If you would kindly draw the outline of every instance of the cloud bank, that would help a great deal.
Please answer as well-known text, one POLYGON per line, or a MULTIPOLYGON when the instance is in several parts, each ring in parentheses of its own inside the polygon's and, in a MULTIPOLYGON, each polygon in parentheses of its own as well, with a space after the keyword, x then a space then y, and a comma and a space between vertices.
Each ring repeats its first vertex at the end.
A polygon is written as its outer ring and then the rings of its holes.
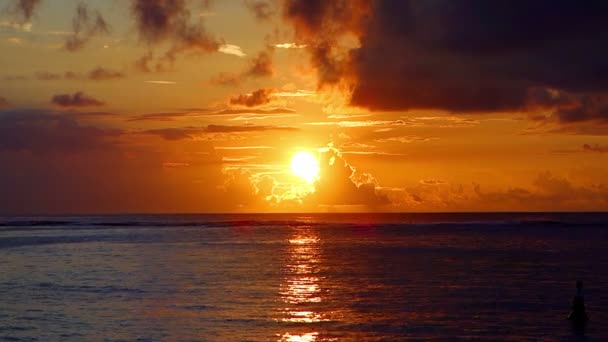
POLYGON ((102 101, 94 98, 87 95, 82 92, 78 92, 71 94, 61 94, 53 96, 51 100, 52 103, 58 106, 65 107, 87 107, 102 106, 106 104, 102 101))
POLYGON ((448 0, 431 1, 349 0, 326 1, 286 0, 283 9, 284 17, 293 24, 299 43, 306 43, 311 54, 311 60, 318 70, 320 86, 345 82, 349 85, 351 105, 382 111, 393 111, 415 109, 436 109, 454 112, 482 113, 511 111, 550 110, 561 122, 606 119, 608 80, 608 3, 600 1, 493 1, 473 0, 456 2, 448 0), (348 35, 355 36, 359 43, 357 47, 343 43, 348 35), (567 101, 555 102, 559 97, 567 101))

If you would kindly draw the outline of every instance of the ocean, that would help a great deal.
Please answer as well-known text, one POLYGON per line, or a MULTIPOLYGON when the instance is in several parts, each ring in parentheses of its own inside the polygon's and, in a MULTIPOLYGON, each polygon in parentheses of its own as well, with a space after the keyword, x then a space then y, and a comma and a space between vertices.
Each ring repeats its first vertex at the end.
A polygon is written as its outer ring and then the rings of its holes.
POLYGON ((467 214, 282 214, 258 215, 144 215, 24 217, 0 217, 0 341, 434 341, 608 341, 608 214, 594 213, 475 213, 467 214), (577 279, 584 281, 585 301, 590 320, 584 328, 574 329, 567 319, 577 279))

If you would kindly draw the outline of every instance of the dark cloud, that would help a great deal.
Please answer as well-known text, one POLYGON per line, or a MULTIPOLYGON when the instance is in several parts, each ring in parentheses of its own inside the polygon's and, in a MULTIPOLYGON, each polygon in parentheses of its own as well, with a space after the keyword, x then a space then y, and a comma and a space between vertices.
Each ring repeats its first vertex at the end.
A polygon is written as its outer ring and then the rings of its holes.
POLYGON ((186 112, 177 111, 175 112, 151 113, 138 115, 128 119, 127 121, 174 121, 180 119, 191 117, 197 117, 200 115, 197 113, 192 113, 188 111, 186 112))
POLYGON ((275 90, 270 88, 263 88, 255 91, 250 94, 243 94, 230 98, 230 104, 235 105, 240 105, 248 107, 254 107, 264 105, 270 103, 272 99, 272 95, 275 90))
POLYGON ((189 51, 208 52, 216 52, 223 42, 212 36, 203 25, 202 18, 192 20, 190 11, 185 0, 168 1, 164 0, 132 0, 132 12, 135 17, 140 38, 151 48, 162 43, 169 42, 170 47, 159 62, 155 60, 151 52, 136 62, 141 71, 161 71, 166 68, 165 63, 172 63, 179 54, 189 51))
POLYGON ((102 67, 98 67, 90 71, 85 77, 80 73, 71 71, 67 71, 62 74, 61 73, 57 73, 45 71, 39 71, 34 74, 35 79, 43 81, 70 80, 81 80, 86 79, 94 81, 116 80, 117 79, 125 78, 127 76, 122 72, 104 68, 102 67))
POLYGON ((504 191, 488 192, 483 192, 478 184, 475 188, 475 192, 480 202, 488 204, 492 203, 503 208, 518 208, 525 202, 527 210, 551 211, 560 210, 572 210, 572 208, 585 208, 587 211, 590 208, 605 208, 608 204, 608 187, 603 184, 599 184, 588 186, 576 185, 571 180, 556 176, 549 171, 539 173, 531 187, 512 187, 504 191))
POLYGON ((56 95, 52 97, 51 102, 56 105, 63 107, 79 107, 102 106, 105 104, 104 102, 91 97, 86 95, 82 92, 77 92, 71 95, 69 94, 62 94, 56 95))
POLYGON ((7 214, 41 214, 143 212, 224 212, 235 208, 231 199, 218 189, 224 183, 220 160, 214 153, 210 143, 200 142, 197 146, 197 153, 179 152, 173 153, 174 147, 169 143, 142 146, 137 142, 138 136, 124 136, 130 133, 85 125, 63 112, 27 111, 0 111, 0 200, 0 212, 7 214), (190 167, 166 168, 172 162, 179 162, 190 167))
POLYGON ((250 59, 246 68, 239 73, 230 73, 222 72, 210 79, 210 84, 235 87, 241 84, 246 78, 261 78, 272 77, 273 73, 273 61, 274 47, 269 45, 256 56, 250 59))
POLYGON ((82 126, 73 118, 52 113, 36 111, 9 111, 0 113, 0 150, 28 151, 35 154, 62 152, 82 152, 97 149, 109 149, 116 145, 115 139, 123 134, 121 130, 109 130, 92 127, 82 126))
POLYGON ((297 131, 300 129, 286 126, 260 125, 244 125, 240 126, 222 125, 207 125, 207 132, 216 133, 231 133, 248 132, 271 131, 297 131))
MULTIPOLYGON (((438 109, 456 112, 486 112, 527 110, 530 103, 530 89, 551 89, 573 94, 608 91, 608 3, 601 1, 486 1, 480 0, 458 1, 442 0, 429 2, 380 0, 376 1, 326 1, 290 0, 285 2, 284 16, 295 25, 297 37, 310 47, 312 59, 319 72, 320 85, 342 82, 346 82, 352 87, 351 104, 374 110, 438 109), (340 49, 339 42, 346 34, 352 34, 359 38, 360 47, 340 49)), ((545 106, 556 106, 546 102, 545 106)))
POLYGON ((369 174, 359 172, 345 160, 338 150, 329 147, 326 152, 321 153, 319 160, 320 171, 319 175, 319 179, 315 184, 315 192, 309 196, 309 200, 322 205, 361 205, 369 207, 378 207, 392 204, 388 197, 377 190, 377 183, 373 176, 369 174))
POLYGON ((123 72, 107 69, 100 67, 97 68, 89 72, 88 77, 89 80, 101 81, 104 80, 112 80, 125 78, 125 74, 123 72))
POLYGON ((229 116, 242 114, 261 115, 265 116, 279 114, 291 114, 296 112, 294 110, 285 108, 259 109, 246 109, 248 108, 235 109, 213 110, 205 108, 193 108, 189 109, 185 109, 182 111, 155 113, 137 115, 130 118, 126 121, 175 121, 180 119, 184 119, 208 116, 229 116))
POLYGON ((16 13, 21 17, 24 22, 30 21, 36 9, 40 4, 42 0, 16 0, 15 9, 16 13))
POLYGON ((206 130, 203 128, 199 128, 189 127, 187 128, 168 128, 147 130, 142 132, 145 134, 155 135, 167 140, 173 141, 178 140, 193 139, 197 136, 203 134, 206 130))
POLYGON ((553 112, 553 117, 563 123, 574 123, 586 121, 608 122, 608 103, 602 99, 595 99, 590 96, 584 96, 569 105, 558 108, 553 112))
POLYGON ((276 11, 272 3, 266 0, 245 0, 244 2, 247 8, 253 13, 257 20, 264 21, 268 21, 275 15, 276 11))
POLYGON ((73 32, 66 40, 64 46, 67 51, 74 52, 82 49, 88 42, 91 39, 95 36, 101 34, 109 34, 109 27, 105 20, 99 11, 95 10, 89 10, 87 6, 83 3, 79 3, 77 7, 74 16, 72 20, 73 32))
POLYGON ((258 77, 269 77, 273 75, 273 65, 272 61, 273 53, 273 49, 270 48, 260 52, 256 57, 250 60, 250 64, 247 70, 244 74, 245 76, 258 77))
POLYGON ((209 125, 206 127, 194 127, 172 128, 155 129, 142 131, 143 134, 149 134, 159 136, 167 140, 174 140, 195 139, 200 136, 205 134, 220 133, 240 133, 253 132, 276 131, 298 131, 298 128, 283 126, 261 125, 209 125))
POLYGON ((138 71, 146 73, 157 72, 163 72, 167 71, 167 66, 161 61, 155 59, 151 52, 137 59, 134 64, 135 67, 138 71))
POLYGON ((597 144, 592 145, 588 144, 584 144, 583 146, 583 150, 585 151, 603 153, 608 153, 608 146, 604 145, 604 146, 597 144))

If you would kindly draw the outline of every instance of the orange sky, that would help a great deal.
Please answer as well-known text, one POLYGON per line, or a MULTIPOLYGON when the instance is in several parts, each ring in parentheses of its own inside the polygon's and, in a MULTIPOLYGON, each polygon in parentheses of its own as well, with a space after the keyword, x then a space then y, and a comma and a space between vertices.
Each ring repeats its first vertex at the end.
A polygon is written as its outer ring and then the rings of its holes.
MULTIPOLYGON (((604 95, 608 89, 605 34, 591 34, 605 28, 605 8, 565 7, 545 11, 540 4, 506 11, 481 5, 477 10, 496 19, 487 21, 452 16, 439 1, 434 7, 383 1, 209 1, 0 0, 0 213, 249 212, 334 211, 592 211, 608 209, 608 111, 604 95), (293 174, 289 166, 292 156, 302 150, 316 155, 322 170, 313 185, 293 174), (529 34, 521 34, 515 26, 498 26, 539 10, 537 21, 520 23, 529 34), (554 19, 567 12, 589 25, 565 27, 554 19)), ((456 13, 472 14, 462 3, 452 9, 456 13)))

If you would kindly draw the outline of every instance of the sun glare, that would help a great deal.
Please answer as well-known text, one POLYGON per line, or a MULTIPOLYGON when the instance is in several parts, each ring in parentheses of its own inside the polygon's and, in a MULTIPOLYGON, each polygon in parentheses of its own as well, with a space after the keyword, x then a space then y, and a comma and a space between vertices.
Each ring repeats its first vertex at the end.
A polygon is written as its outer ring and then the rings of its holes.
POLYGON ((319 165, 317 160, 311 153, 307 152, 298 152, 292 157, 291 162, 291 169, 293 174, 297 176, 302 178, 308 182, 311 183, 317 178, 320 170, 319 165))

